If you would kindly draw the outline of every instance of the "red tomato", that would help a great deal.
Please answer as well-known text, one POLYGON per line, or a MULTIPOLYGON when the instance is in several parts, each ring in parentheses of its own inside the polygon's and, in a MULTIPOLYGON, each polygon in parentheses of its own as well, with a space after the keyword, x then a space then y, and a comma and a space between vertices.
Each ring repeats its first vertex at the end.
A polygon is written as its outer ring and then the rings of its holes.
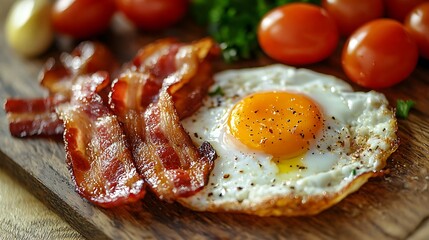
POLYGON ((281 6, 272 10, 265 15, 261 21, 257 32, 259 44, 265 53, 272 58, 284 63, 295 65, 301 65, 314 63, 322 60, 328 57, 335 49, 338 43, 339 35, 335 22, 324 9, 314 5, 302 3, 293 3, 281 6))
POLYGON ((393 18, 401 22, 402 22, 411 10, 418 5, 424 2, 428 2, 428 0, 384 0, 386 9, 386 12, 388 17, 393 18))
POLYGON ((130 20, 138 27, 145 30, 160 30, 167 27, 173 25, 183 18, 187 10, 188 6, 189 0, 116 0, 117 6, 129 20, 130 20))
POLYGON ((59 0, 55 2, 52 11, 52 21, 54 29, 58 32, 77 38, 85 38, 99 34, 108 28, 111 19, 116 9, 114 0, 59 0))
POLYGON ((326 9, 330 15, 334 18, 341 34, 348 37, 352 32, 365 23, 377 18, 381 18, 384 13, 384 9, 383 0, 322 0, 322 7, 326 9))
POLYGON ((354 82, 362 86, 375 89, 388 87, 400 82, 409 76, 416 66, 418 58, 418 51, 416 43, 405 27, 395 20, 387 19, 380 19, 369 22, 358 29, 349 37, 344 47, 342 55, 342 67, 348 77, 354 82))
POLYGON ((415 40, 418 46, 420 54, 423 58, 429 59, 429 2, 417 6, 417 7, 412 10, 405 20, 405 25, 415 40))

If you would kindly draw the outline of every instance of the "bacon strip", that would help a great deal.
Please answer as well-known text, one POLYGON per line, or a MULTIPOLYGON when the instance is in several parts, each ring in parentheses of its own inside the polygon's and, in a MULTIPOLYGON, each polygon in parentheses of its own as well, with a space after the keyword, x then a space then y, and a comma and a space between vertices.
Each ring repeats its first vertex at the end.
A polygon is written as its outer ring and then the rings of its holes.
POLYGON ((24 100, 26 99, 15 99, 13 98, 7 99, 4 107, 6 112, 9 123, 9 129, 11 134, 16 137, 43 136, 51 136, 63 134, 63 124, 55 112, 55 108, 67 100, 59 96, 52 97, 24 100))
POLYGON ((79 194, 93 203, 106 208, 137 201, 145 196, 145 184, 138 174, 124 135, 117 118, 103 103, 102 98, 96 93, 109 84, 108 74, 104 72, 78 78, 72 88, 73 94, 69 104, 65 104, 57 108, 58 113, 65 125, 64 140, 68 165, 79 194))
MULTIPOLYGON (((151 86, 155 88, 151 94, 158 98, 158 93, 164 80, 168 77, 172 80, 171 74, 187 74, 188 76, 184 75, 182 80, 175 83, 177 85, 171 91, 176 110, 181 120, 195 112, 201 106, 202 100, 207 94, 209 88, 213 82, 211 64, 206 59, 212 56, 217 56, 220 50, 213 43, 210 39, 204 39, 187 46, 172 39, 163 39, 147 46, 138 52, 132 63, 135 71, 143 72, 147 72, 154 76, 155 80, 151 81, 151 86), (183 68, 181 73, 176 72, 178 61, 183 68), (198 62, 198 67, 195 69, 195 62, 198 62), (188 53, 193 50, 193 54, 188 53)), ((143 106, 147 106, 149 97, 146 93, 142 103, 143 106)))
POLYGON ((157 186, 156 191, 160 197, 168 200, 172 200, 177 198, 190 196, 194 194, 206 185, 208 179, 208 175, 213 167, 213 162, 216 157, 216 153, 209 143, 205 142, 198 150, 193 144, 192 140, 183 128, 181 124, 178 116, 175 112, 174 105, 171 96, 165 91, 161 91, 158 103, 151 104, 145 112, 144 118, 146 123, 146 143, 142 149, 137 153, 140 157, 137 159, 140 172, 144 173, 145 179, 151 184, 157 186), (160 172, 153 172, 153 168, 161 170, 160 172))
MULTIPOLYGON (((39 76, 40 85, 49 90, 49 96, 45 98, 31 99, 17 99, 11 98, 6 100, 5 106, 5 110, 8 114, 9 128, 12 136, 18 137, 41 136, 48 136, 61 135, 64 129, 62 121, 58 117, 55 110, 57 106, 69 101, 72 94, 72 87, 78 77, 81 75, 92 73, 102 70, 113 72, 118 68, 118 64, 108 49, 103 45, 99 43, 87 42, 83 42, 76 47, 71 54, 63 53, 59 62, 52 58, 47 61, 39 76)), ((99 93, 103 96, 103 99, 107 99, 107 91, 99 93)))
MULTIPOLYGON (((188 106, 198 98, 183 98, 185 93, 206 91, 211 80, 211 72, 209 66, 205 61, 214 45, 210 39, 205 39, 189 45, 178 44, 171 40, 160 41, 145 48, 140 52, 134 61, 135 70, 124 73, 114 83, 110 97, 111 108, 123 123, 132 151, 138 171, 144 178, 153 192, 161 199, 168 201, 172 201, 180 197, 190 196, 198 191, 206 185, 216 154, 210 144, 204 143, 198 150, 194 145, 191 139, 182 126, 173 101, 173 96, 189 85, 193 87, 176 96, 181 100, 181 104, 188 106), (206 84, 197 84, 193 81, 210 81, 206 84), (196 74, 207 74, 204 76, 199 76, 196 74)), ((203 96, 199 96, 199 102, 203 96)))
POLYGON ((118 63, 106 46, 100 43, 87 41, 79 44, 70 54, 66 53, 61 54, 59 61, 52 58, 47 61, 39 76, 40 85, 49 90, 50 94, 60 94, 68 98, 72 95, 71 87, 75 82, 78 77, 82 75, 94 73, 98 71, 106 71, 112 74, 118 69, 118 63))

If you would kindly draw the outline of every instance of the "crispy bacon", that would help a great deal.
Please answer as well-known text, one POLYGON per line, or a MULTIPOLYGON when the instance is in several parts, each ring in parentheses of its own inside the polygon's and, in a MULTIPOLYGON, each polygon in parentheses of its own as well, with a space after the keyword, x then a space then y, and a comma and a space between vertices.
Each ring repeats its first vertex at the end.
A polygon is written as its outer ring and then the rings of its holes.
POLYGON ((202 101, 205 96, 207 96, 209 87, 213 84, 213 79, 210 74, 212 70, 210 64, 206 62, 202 62, 199 66, 198 71, 193 78, 192 81, 188 82, 185 86, 176 91, 172 96, 175 107, 180 119, 186 118, 191 115, 197 110, 199 109, 202 104, 202 101))
POLYGON ((59 60, 52 58, 47 61, 39 76, 40 84, 44 87, 49 90, 50 94, 60 94, 66 97, 70 98, 72 93, 71 88, 77 78, 82 75, 94 73, 98 71, 106 71, 112 74, 118 69, 118 63, 106 46, 100 43, 87 41, 79 44, 71 53, 62 53, 59 60))
POLYGON ((178 198, 192 195, 205 186, 216 155, 210 144, 204 143, 198 150, 194 145, 191 139, 181 125, 179 116, 192 113, 185 107, 179 108, 186 113, 178 114, 174 105, 173 98, 177 92, 176 98, 185 106, 202 100, 203 96, 198 94, 188 99, 186 95, 195 92, 204 93, 211 82, 210 64, 204 63, 214 45, 210 39, 204 39, 198 42, 188 45, 180 44, 172 40, 162 40, 141 50, 133 62, 135 69, 122 74, 114 83, 110 97, 111 108, 123 123, 139 173, 143 176, 151 189, 158 197, 167 201, 172 201, 178 198), (208 81, 208 83, 200 84, 193 82, 208 81), (191 89, 180 90, 192 85, 191 89), (199 74, 206 74, 200 77, 199 74))
POLYGON ((109 70, 116 69, 117 65, 108 50, 102 46, 88 42, 81 44, 70 54, 63 54, 59 61, 49 60, 39 77, 41 85, 49 90, 49 98, 29 100, 9 99, 6 103, 5 107, 11 122, 11 132, 16 136, 60 134, 64 128, 64 139, 68 166, 79 193, 88 200, 103 207, 111 207, 136 201, 144 197, 146 183, 159 198, 169 201, 194 194, 207 184, 208 176, 212 168, 216 153, 209 143, 203 143, 198 149, 180 123, 180 119, 190 115, 198 108, 212 81, 211 74, 211 66, 207 60, 215 48, 211 39, 204 39, 192 44, 183 44, 171 39, 166 39, 150 45, 140 51, 124 73, 113 83, 110 95, 110 110, 104 103, 102 94, 107 92, 110 86, 109 75, 106 71, 88 75, 99 70, 109 70))
POLYGON ((104 72, 86 76, 78 77, 72 89, 72 97, 70 102, 57 108, 58 113, 65 125, 64 140, 68 166, 78 191, 82 196, 95 204, 105 207, 112 207, 127 203, 134 202, 144 197, 145 193, 145 184, 138 174, 124 135, 117 118, 103 102, 100 96, 96 93, 109 84, 108 74, 104 72))
POLYGON ((57 94, 62 95, 70 99, 71 94, 72 78, 72 72, 64 66, 64 64, 54 58, 49 58, 46 62, 44 66, 39 74, 39 79, 40 85, 48 90, 50 95, 54 95, 57 94))
MULTIPOLYGON (((187 74, 190 76, 184 76, 187 80, 179 81, 175 83, 174 89, 169 89, 172 94, 176 110, 179 115, 180 119, 189 116, 201 106, 202 100, 207 94, 209 88, 213 82, 211 64, 204 59, 219 55, 219 48, 212 43, 210 39, 203 39, 190 45, 180 43, 173 39, 162 39, 141 49, 133 60, 133 67, 140 72, 149 72, 156 80, 150 81, 155 93, 151 93, 156 96, 164 80, 172 74, 187 74), (182 68, 182 73, 176 72, 177 63, 181 61, 182 68), (192 67, 196 59, 191 58, 196 58, 201 60, 198 64, 198 68, 192 67), (193 54, 189 54, 189 51, 193 51, 193 54)), ((148 97, 143 97, 142 103, 143 107, 148 105, 148 97)))
POLYGON ((145 132, 146 132, 145 145, 138 153, 140 157, 135 160, 139 163, 138 168, 144 175, 149 183, 156 186, 156 193, 163 198, 167 200, 172 200, 178 197, 184 197, 191 196, 205 186, 207 182, 209 174, 213 166, 213 162, 216 157, 216 153, 209 143, 205 142, 198 150, 193 144, 192 140, 183 128, 181 124, 178 116, 175 112, 174 104, 170 95, 165 91, 161 91, 159 101, 150 105, 146 111, 144 118, 146 123, 145 132), (153 168, 161 170, 160 172, 153 172, 153 168))
POLYGON ((61 135, 63 132, 63 124, 55 112, 55 108, 66 101, 66 99, 60 96, 55 96, 51 97, 34 99, 12 99, 14 98, 7 99, 4 107, 9 121, 9 129, 12 136, 18 137, 41 136, 48 136, 61 135))
MULTIPOLYGON (((71 54, 63 53, 58 61, 52 58, 47 61, 39 76, 40 84, 44 87, 49 90, 49 96, 45 98, 33 99, 7 99, 5 105, 5 109, 8 114, 9 128, 12 135, 16 137, 45 136, 61 135, 64 129, 62 121, 58 117, 55 110, 57 106, 69 101, 72 94, 72 87, 78 77, 85 74, 88 74, 103 70, 112 73, 118 68, 118 63, 108 49, 103 45, 99 43, 89 42, 83 42, 74 49, 71 54)), ((103 99, 107 99, 107 91, 99 92, 103 99)))

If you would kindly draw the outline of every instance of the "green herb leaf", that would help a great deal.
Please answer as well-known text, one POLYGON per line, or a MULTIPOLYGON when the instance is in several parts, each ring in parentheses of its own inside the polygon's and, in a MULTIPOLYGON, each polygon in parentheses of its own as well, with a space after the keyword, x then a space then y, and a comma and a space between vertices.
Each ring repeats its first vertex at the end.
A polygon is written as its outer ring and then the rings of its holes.
POLYGON ((219 86, 213 91, 208 93, 209 96, 215 96, 217 95, 224 96, 224 93, 221 87, 219 86))
POLYGON ((222 51, 222 55, 225 61, 230 62, 236 61, 242 59, 250 59, 256 57, 261 51, 257 39, 257 28, 260 21, 267 12, 273 8, 289 3, 296 2, 303 2, 315 4, 320 4, 320 0, 249 0, 245 1, 241 0, 192 0, 191 5, 191 13, 193 17, 198 24, 206 26, 209 34, 220 44, 222 51))
POLYGON ((352 173, 353 174, 351 175, 356 176, 357 173, 355 168, 354 170, 353 168, 352 173))
POLYGON ((408 116, 410 110, 415 104, 415 102, 411 100, 399 100, 401 99, 397 100, 396 111, 396 116, 401 118, 406 119, 408 116))

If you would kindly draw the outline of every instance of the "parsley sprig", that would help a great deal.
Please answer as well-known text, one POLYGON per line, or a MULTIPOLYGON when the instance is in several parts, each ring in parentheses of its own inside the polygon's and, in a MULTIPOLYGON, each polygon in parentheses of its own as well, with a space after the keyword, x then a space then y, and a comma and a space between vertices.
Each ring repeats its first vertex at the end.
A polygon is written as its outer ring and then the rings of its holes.
POLYGON ((411 108, 415 106, 415 102, 411 100, 404 100, 398 99, 400 100, 397 100, 396 112, 396 116, 401 118, 406 119, 408 116, 409 112, 411 109, 411 108))
POLYGON ((320 0, 231 0, 192 0, 191 12, 195 19, 199 24, 207 26, 207 31, 220 45, 223 57, 227 62, 231 62, 242 59, 250 59, 256 56, 260 50, 257 39, 257 28, 260 21, 265 14, 273 8, 278 6, 293 2, 306 2, 316 4, 320 4, 320 0))
POLYGON ((208 93, 209 96, 215 96, 219 95, 220 96, 224 96, 224 93, 221 87, 220 86, 216 86, 218 87, 213 91, 208 93))

